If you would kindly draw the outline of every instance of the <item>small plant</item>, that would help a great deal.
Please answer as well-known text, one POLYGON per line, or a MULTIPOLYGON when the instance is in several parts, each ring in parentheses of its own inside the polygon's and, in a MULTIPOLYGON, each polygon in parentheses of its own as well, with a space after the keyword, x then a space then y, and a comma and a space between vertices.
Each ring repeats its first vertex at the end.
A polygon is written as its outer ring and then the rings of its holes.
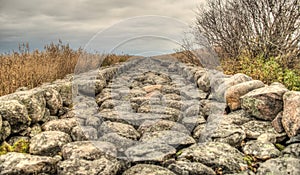
POLYGON ((1 146, 0 147, 0 155, 7 154, 5 153, 11 152, 28 153, 29 151, 29 141, 28 141, 24 139, 21 139, 19 140, 12 145, 12 146, 7 143, 8 142, 3 142, 1 146))

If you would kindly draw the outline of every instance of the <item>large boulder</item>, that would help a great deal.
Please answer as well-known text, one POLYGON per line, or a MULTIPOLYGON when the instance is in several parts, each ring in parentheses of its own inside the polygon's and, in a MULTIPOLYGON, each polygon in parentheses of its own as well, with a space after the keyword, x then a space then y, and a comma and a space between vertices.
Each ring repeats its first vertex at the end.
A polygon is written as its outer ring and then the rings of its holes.
POLYGON ((25 106, 16 100, 9 100, 5 101, 0 101, 0 115, 1 115, 3 120, 6 121, 8 121, 11 127, 11 132, 13 133, 17 133, 21 131, 24 131, 30 125, 31 121, 31 120, 29 117, 28 112, 25 106))
POLYGON ((20 153, 12 152, 4 155, 0 156, 0 175, 16 175, 20 174, 24 175, 39 174, 56 174, 56 163, 61 159, 54 157, 56 158, 49 157, 26 154, 20 153))
POLYGON ((78 125, 76 118, 67 118, 63 119, 58 119, 50 121, 46 123, 42 126, 42 129, 45 131, 59 131, 64 132, 70 134, 73 128, 74 127, 78 125))
POLYGON ((291 137, 295 136, 300 133, 300 92, 295 91, 292 91, 285 93, 283 97, 284 103, 284 109, 282 119, 282 124, 285 130, 289 137, 291 137))
POLYGON ((283 97, 284 93, 288 91, 284 86, 278 83, 274 83, 269 86, 268 86, 254 90, 241 97, 242 104, 241 105, 243 109, 249 113, 249 114, 254 116, 259 119, 272 121, 277 115, 279 112, 283 110, 283 97))
POLYGON ((255 89, 257 89, 265 86, 264 83, 258 80, 253 80, 251 81, 247 81, 233 86, 228 88, 225 93, 225 96, 226 102, 229 107, 232 111, 241 108, 241 104, 240 97, 255 89))
POLYGON ((30 142, 29 151, 32 154, 46 156, 52 156, 56 155, 60 152, 62 147, 66 144, 72 141, 71 137, 67 134, 63 132, 57 131, 45 131, 33 137, 30 142))

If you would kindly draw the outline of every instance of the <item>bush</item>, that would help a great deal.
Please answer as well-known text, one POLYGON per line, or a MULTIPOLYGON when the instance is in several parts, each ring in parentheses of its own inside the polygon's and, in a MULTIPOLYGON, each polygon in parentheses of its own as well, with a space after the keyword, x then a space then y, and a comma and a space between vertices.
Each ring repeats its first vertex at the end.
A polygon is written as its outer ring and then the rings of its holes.
POLYGON ((246 55, 244 55, 239 57, 239 61, 233 61, 233 59, 223 59, 222 62, 222 66, 225 73, 228 74, 242 73, 246 74, 250 76, 254 79, 257 79, 262 81, 267 84, 271 84, 273 82, 280 82, 285 85, 288 89, 292 90, 296 90, 299 91, 300 89, 300 77, 298 73, 294 70, 286 68, 282 68, 280 64, 280 59, 278 58, 272 57, 267 60, 264 59, 263 56, 259 56, 253 59, 246 55))

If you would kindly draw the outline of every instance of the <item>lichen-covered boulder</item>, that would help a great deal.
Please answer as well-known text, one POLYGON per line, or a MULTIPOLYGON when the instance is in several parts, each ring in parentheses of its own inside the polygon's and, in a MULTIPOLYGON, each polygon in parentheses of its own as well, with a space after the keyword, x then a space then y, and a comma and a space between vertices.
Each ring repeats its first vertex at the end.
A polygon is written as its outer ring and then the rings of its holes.
POLYGON ((99 138, 99 141, 109 142, 115 145, 117 149, 119 152, 123 152, 137 143, 138 142, 131 139, 126 138, 121 136, 116 133, 108 133, 110 134, 106 134, 99 138))
POLYGON ((142 142, 151 144, 162 143, 170 145, 174 147, 185 146, 194 144, 196 142, 192 137, 185 133, 180 132, 176 131, 166 130, 165 131, 161 131, 149 132, 144 133, 140 140, 142 142))
POLYGON ((108 155, 112 157, 116 157, 117 156, 117 152, 116 148, 113 144, 108 142, 94 141, 78 141, 76 142, 72 142, 67 144, 62 147, 62 154, 64 159, 76 159, 76 158, 80 159, 93 160, 98 159, 106 155, 108 155))
POLYGON ((163 167, 155 165, 143 164, 139 164, 132 167, 125 171, 122 175, 150 175, 148 174, 155 175, 176 175, 173 172, 163 167))
POLYGON ((272 122, 272 125, 276 131, 276 132, 281 133, 285 131, 282 123, 283 112, 279 112, 278 114, 272 122))
POLYGON ((258 169, 256 174, 258 175, 262 175, 271 174, 278 175, 282 174, 286 175, 290 174, 291 175, 296 175, 300 174, 300 169, 299 167, 300 163, 300 159, 298 159, 290 157, 281 157, 274 159, 270 159, 263 163, 262 163, 258 169))
POLYGON ((282 85, 278 83, 275 83, 268 86, 257 89, 254 90, 241 97, 241 103, 242 109, 243 109, 249 113, 249 114, 254 116, 259 119, 271 121, 276 117, 279 112, 283 110, 283 96, 288 90, 282 85))
POLYGON ((251 80, 253 81, 248 81, 240 83, 228 88, 225 93, 225 96, 226 102, 229 107, 232 111, 241 108, 241 104, 240 97, 255 89, 260 88, 265 86, 264 83, 258 80, 251 80))
POLYGON ((281 134, 277 133, 273 127, 272 128, 271 122, 266 121, 262 121, 252 120, 242 125, 243 128, 246 133, 246 137, 250 139, 256 139, 263 134, 267 133, 272 134, 274 134, 278 136, 276 137, 281 137, 281 134))
POLYGON ((78 125, 76 118, 66 118, 64 119, 58 119, 50 121, 46 123, 42 126, 42 129, 45 131, 59 131, 64 132, 70 135, 73 128, 74 127, 78 125))
POLYGON ((139 139, 140 135, 133 126, 130 125, 117 122, 113 122, 107 121, 102 123, 98 130, 100 135, 101 133, 102 135, 110 133, 117 133, 119 135, 130 139, 137 140, 139 139))
POLYGON ((167 120, 146 120, 146 121, 142 123, 138 129, 138 132, 142 134, 146 132, 151 132, 160 131, 169 130, 176 131, 188 134, 190 133, 185 126, 179 123, 167 120))
POLYGON ((284 103, 284 109, 282 119, 282 124, 285 130, 289 137, 291 137, 295 136, 300 133, 300 92, 295 91, 292 91, 285 93, 283 97, 284 103))
POLYGON ((90 126, 76 126, 72 128, 71 134, 70 134, 74 142, 75 141, 80 141, 93 140, 97 140, 98 136, 98 132, 94 127, 90 126))
POLYGON ((55 158, 43 156, 39 156, 27 154, 13 152, 0 156, 0 174, 3 175, 24 174, 22 175, 39 174, 56 174, 56 164, 59 160, 60 159, 55 157, 55 158))
POLYGON ((81 159, 71 159, 59 162, 57 165, 57 174, 60 175, 72 175, 76 174, 87 175, 100 175, 98 174, 105 175, 116 175, 118 171, 119 171, 121 167, 120 163, 116 160, 112 159, 113 160, 110 160, 104 157, 99 158, 101 159, 97 159, 92 161, 81 159))
POLYGON ((147 161, 152 162, 156 162, 161 163, 175 155, 176 151, 176 149, 166 144, 158 143, 143 143, 131 147, 126 150, 125 153, 125 154, 130 161, 135 162, 143 162, 147 161))
POLYGON ((33 137, 30 142, 29 151, 32 154, 46 156, 52 156, 56 155, 60 152, 62 147, 66 144, 72 141, 71 137, 67 134, 63 132, 57 131, 45 131, 33 137))
POLYGON ((194 162, 188 162, 180 161, 176 161, 176 162, 169 165, 168 168, 169 169, 174 172, 181 175, 197 174, 202 175, 216 175, 216 173, 211 168, 206 166, 206 165, 200 163, 194 162))
POLYGON ((49 89, 51 88, 47 89, 46 88, 44 96, 46 100, 46 106, 49 110, 50 111, 50 115, 57 115, 57 113, 58 113, 61 108, 62 110, 63 104, 63 102, 61 97, 59 93, 59 92, 54 89, 49 89))
POLYGON ((264 142, 253 140, 252 141, 248 141, 243 147, 243 151, 245 154, 254 156, 259 159, 264 160, 270 159, 271 158, 275 158, 279 156, 280 155, 280 151, 275 147, 273 143, 268 142, 264 142))
POLYGON ((180 152, 183 152, 178 156, 178 160, 181 161, 185 161, 198 162, 203 164, 209 167, 214 169, 215 168, 222 167, 223 173, 232 173, 239 172, 241 169, 246 167, 245 163, 243 159, 243 154, 236 149, 225 143, 215 142, 207 142, 203 143, 195 144, 189 147, 184 149, 180 152))
POLYGON ((0 115, 1 115, 3 120, 8 121, 11 127, 11 132, 13 133, 17 133, 21 131, 23 131, 30 125, 31 121, 30 116, 29 118, 28 112, 25 106, 16 100, 8 100, 6 101, 0 101, 0 115))

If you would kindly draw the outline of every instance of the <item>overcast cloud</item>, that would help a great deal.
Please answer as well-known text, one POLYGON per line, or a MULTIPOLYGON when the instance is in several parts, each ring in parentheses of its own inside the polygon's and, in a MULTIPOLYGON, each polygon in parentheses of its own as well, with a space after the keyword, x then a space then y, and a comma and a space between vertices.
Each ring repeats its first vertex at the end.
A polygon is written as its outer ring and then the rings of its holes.
POLYGON ((52 42, 57 42, 59 38, 65 43, 70 43, 71 47, 75 48, 86 46, 87 49, 107 52, 114 50, 137 54, 144 52, 166 52, 174 46, 172 41, 179 40, 178 35, 187 28, 187 24, 191 24, 195 17, 194 11, 199 4, 201 0, 54 0, 50 1, 32 0, 0 0, 0 53, 17 50, 18 43, 25 42, 29 42, 31 49, 42 49, 45 44, 52 42), (139 49, 138 47, 144 46, 148 43, 147 49, 139 49), (157 15, 140 18, 132 18, 146 15, 157 15), (167 16, 162 18, 158 16, 167 16), (138 44, 135 50, 135 44, 138 44), (134 19, 126 20, 130 18, 134 19))

